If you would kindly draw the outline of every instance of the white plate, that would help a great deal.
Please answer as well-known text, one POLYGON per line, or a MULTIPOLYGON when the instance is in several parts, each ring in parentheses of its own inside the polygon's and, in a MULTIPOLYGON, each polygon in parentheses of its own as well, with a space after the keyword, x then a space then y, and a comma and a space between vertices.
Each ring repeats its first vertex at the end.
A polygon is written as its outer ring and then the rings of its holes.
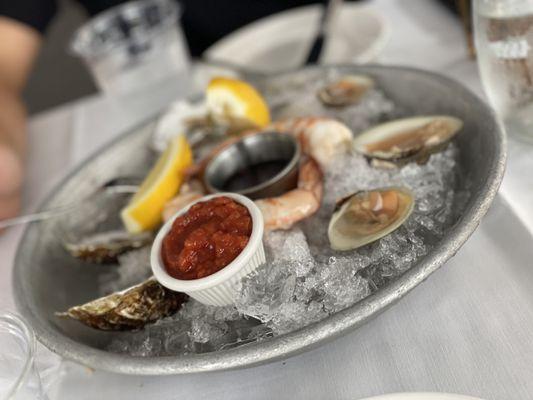
POLYGON ((453 394, 439 393, 398 393, 392 394, 385 395, 364 399, 361 400, 482 400, 482 399, 466 396, 453 394))
MULTIPOLYGON (((275 72, 300 66, 306 57, 317 30, 321 9, 320 5, 312 5, 293 9, 267 17, 243 27, 215 43, 204 54, 205 58, 212 61, 221 61, 263 72, 275 72)), ((341 63, 345 62, 364 63, 374 60, 384 47, 388 36, 388 31, 382 17, 366 7, 358 4, 343 4, 322 54, 320 63, 341 63)))

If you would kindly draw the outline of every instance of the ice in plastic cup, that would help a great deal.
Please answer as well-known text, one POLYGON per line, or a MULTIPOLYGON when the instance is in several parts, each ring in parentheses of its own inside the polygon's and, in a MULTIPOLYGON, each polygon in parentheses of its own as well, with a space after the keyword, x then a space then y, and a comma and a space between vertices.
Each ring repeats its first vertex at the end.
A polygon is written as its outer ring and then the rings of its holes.
POLYGON ((140 0, 122 4, 109 9, 96 16, 76 31, 71 42, 71 50, 83 59, 100 89, 107 94, 116 95, 130 94, 179 76, 189 69, 190 57, 179 22, 180 8, 175 0, 140 0))

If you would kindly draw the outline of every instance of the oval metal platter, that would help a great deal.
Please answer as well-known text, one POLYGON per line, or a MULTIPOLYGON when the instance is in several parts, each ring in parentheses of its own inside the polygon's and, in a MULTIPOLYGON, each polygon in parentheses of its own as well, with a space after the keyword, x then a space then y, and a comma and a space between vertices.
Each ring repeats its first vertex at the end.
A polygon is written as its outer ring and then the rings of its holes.
MULTIPOLYGON (((460 154, 459 161, 461 172, 469 178, 471 195, 451 227, 437 245, 405 273, 356 304, 319 322, 294 332, 227 350, 182 356, 150 357, 145 358, 113 353, 104 349, 116 333, 96 331, 73 321, 65 321, 57 318, 53 313, 97 297, 98 271, 76 265, 63 249, 54 232, 53 223, 32 224, 28 226, 18 248, 13 274, 15 299, 20 311, 34 329, 37 337, 48 348, 64 357, 93 368, 131 374, 179 374, 247 367, 288 357, 310 349, 352 331, 391 306, 428 277, 456 253, 474 231, 487 211, 497 192, 505 167, 505 136, 495 116, 485 103, 457 82, 430 72, 408 68, 377 66, 326 66, 288 72, 264 78, 256 82, 259 87, 274 85, 282 87, 288 82, 298 81, 308 74, 326 74, 334 71, 341 74, 360 73, 370 75, 387 96, 411 114, 447 114, 461 118, 465 123, 463 132, 456 139, 460 154)), ((151 121, 123 135, 96 153, 66 177, 42 205, 42 209, 81 198, 102 182, 117 176, 144 175, 154 158, 149 142, 155 122, 151 121)))

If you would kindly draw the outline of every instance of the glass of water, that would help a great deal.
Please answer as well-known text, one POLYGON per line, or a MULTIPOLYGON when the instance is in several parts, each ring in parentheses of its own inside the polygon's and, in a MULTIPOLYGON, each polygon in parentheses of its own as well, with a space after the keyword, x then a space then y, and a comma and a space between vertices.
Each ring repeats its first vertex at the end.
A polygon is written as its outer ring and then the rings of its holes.
POLYGON ((179 22, 180 8, 175 0, 139 0, 125 3, 114 7, 98 15, 77 30, 71 42, 71 50, 83 59, 91 72, 97 84, 103 92, 114 95, 129 94, 140 89, 145 89, 179 76, 188 70, 190 57, 179 22))
POLYGON ((34 366, 35 339, 32 331, 20 317, 10 313, 0 313, 0 399, 5 400, 24 400, 28 399, 47 400, 47 398, 43 391, 39 375, 34 366))
POLYGON ((524 138, 533 143, 533 0, 474 0, 474 28, 476 48, 480 73, 485 91, 491 103, 503 121, 509 134, 524 138))

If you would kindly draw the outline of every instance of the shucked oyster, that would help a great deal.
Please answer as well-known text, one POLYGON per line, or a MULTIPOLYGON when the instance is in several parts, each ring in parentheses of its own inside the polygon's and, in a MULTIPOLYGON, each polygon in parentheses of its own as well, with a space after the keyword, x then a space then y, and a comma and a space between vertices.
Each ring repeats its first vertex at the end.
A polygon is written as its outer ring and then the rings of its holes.
POLYGON ((362 96, 371 88, 374 86, 374 81, 369 77, 361 75, 348 75, 350 76, 345 76, 325 86, 318 91, 317 95, 324 105, 338 107, 345 106, 357 103, 362 96))
POLYGON ((94 234, 84 239, 77 243, 65 243, 64 246, 71 255, 84 261, 102 264, 116 263, 118 256, 128 251, 140 248, 150 244, 154 238, 152 232, 144 232, 139 234, 133 235, 125 231, 118 230, 107 232, 94 234))
POLYGON ((328 235, 331 247, 335 250, 348 250, 355 249, 379 239, 390 233, 402 225, 412 212, 414 205, 414 197, 408 189, 391 187, 367 191, 360 191, 340 201, 331 218, 328 229, 328 235))
POLYGON ((370 159, 373 166, 391 167, 400 166, 412 161, 425 164, 431 154, 442 150, 462 127, 463 123, 460 119, 449 116, 421 116, 402 119, 384 123, 364 132, 355 138, 353 142, 354 150, 370 159))
POLYGON ((65 312, 55 314, 61 317, 70 317, 96 329, 105 330, 133 330, 142 328, 147 324, 176 313, 188 298, 186 294, 170 291, 158 283, 155 279, 152 278, 131 288, 94 300, 85 304, 73 307, 65 312))

